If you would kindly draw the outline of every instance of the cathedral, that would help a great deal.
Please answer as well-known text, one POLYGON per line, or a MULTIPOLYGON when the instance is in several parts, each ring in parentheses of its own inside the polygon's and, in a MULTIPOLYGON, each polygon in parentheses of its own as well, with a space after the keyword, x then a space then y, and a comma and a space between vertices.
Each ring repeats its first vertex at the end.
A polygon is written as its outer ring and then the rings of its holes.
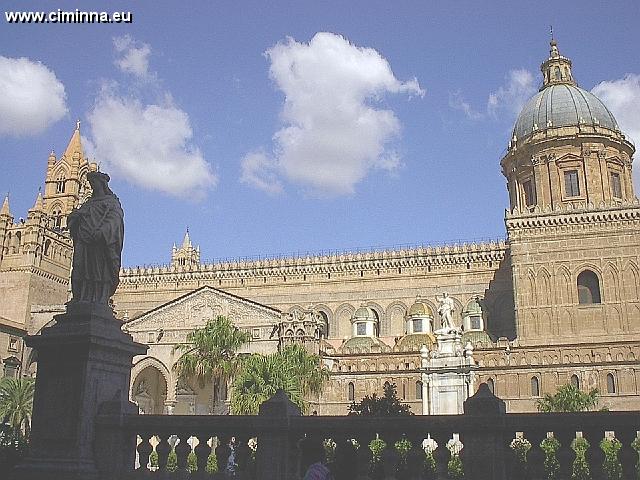
MULTIPOLYGON (((148 354, 134 358, 130 395, 143 413, 212 414, 228 412, 228 402, 214 397, 212 386, 179 382, 172 367, 177 360, 174 346, 185 341, 188 333, 219 314, 251 334, 251 341, 241 353, 270 353, 293 341, 319 355, 331 376, 320 397, 310 399, 310 411, 328 415, 346 414, 349 403, 383 390, 384 383, 395 383, 401 399, 417 414, 460 413, 463 401, 484 381, 506 403, 508 412, 536 412, 536 400, 570 382, 584 391, 599 389, 600 406, 615 410, 640 410, 640 203, 633 192, 632 160, 635 149, 605 105, 594 95, 578 86, 572 74, 572 63, 552 39, 549 56, 541 65, 543 82, 538 93, 526 103, 516 121, 507 151, 499 163, 509 191, 505 241, 216 263, 202 263, 188 231, 180 244, 172 246, 170 263, 158 267, 123 267, 113 305, 125 331, 149 347, 148 354)), ((66 215, 89 194, 85 173, 97 167, 84 156, 78 124, 63 155, 48 157, 44 192, 39 193, 26 218, 15 221, 6 198, 0 212, 0 357, 5 377, 36 372, 37 358, 22 345, 21 336, 36 333, 53 321, 68 299, 72 246, 66 227, 66 215)))

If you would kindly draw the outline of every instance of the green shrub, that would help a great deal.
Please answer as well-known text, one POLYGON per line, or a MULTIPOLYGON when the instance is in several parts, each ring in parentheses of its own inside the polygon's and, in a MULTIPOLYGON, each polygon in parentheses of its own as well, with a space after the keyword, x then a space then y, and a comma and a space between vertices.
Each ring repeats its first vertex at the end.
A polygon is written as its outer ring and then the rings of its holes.
POLYGON ((177 455, 174 447, 170 452, 167 459, 166 470, 169 472, 176 472, 178 468, 177 461, 177 455))
POLYGON ((159 465, 158 460, 159 462, 157 450, 156 452, 156 450, 152 451, 149 457, 149 463, 152 470, 157 470, 157 469, 159 465))
POLYGON ((213 474, 217 472, 218 471, 217 458, 213 452, 212 451, 209 455, 207 460, 206 471, 209 474, 213 474))
POLYGON ((640 437, 636 437, 633 442, 632 441, 631 447, 635 450, 638 457, 638 460, 636 464, 636 480, 640 480, 640 437))
POLYGON ((603 469, 607 480, 622 480, 622 474, 623 476, 622 467, 618 455, 622 445, 620 441, 614 438, 610 439, 605 438, 600 443, 600 447, 604 453, 605 457, 603 465, 603 469))
POLYGON ((545 454, 544 465, 545 472, 547 480, 557 480, 560 466, 557 457, 557 452, 560 446, 559 441, 553 437, 548 437, 543 440, 540 445, 545 454))
POLYGON ((372 453, 372 463, 377 464, 382 461, 382 455, 386 446, 386 442, 377 436, 376 438, 370 442, 369 447, 372 453))
POLYGON ((460 457, 458 453, 453 453, 452 451, 449 461, 447 465, 447 470, 448 476, 450 480, 460 480, 464 478, 464 474, 463 465, 460 457))
POLYGON ((187 470, 191 473, 195 472, 198 470, 197 461, 197 455, 192 451, 188 454, 187 461, 187 470))
POLYGON ((436 461, 432 450, 427 449, 425 452, 424 467, 425 474, 427 479, 436 479, 436 461))
POLYGON ((573 461, 571 480, 591 480, 591 475, 589 466, 586 459, 586 452, 590 445, 588 441, 584 438, 580 437, 573 440, 571 446, 576 455, 574 462, 573 461))

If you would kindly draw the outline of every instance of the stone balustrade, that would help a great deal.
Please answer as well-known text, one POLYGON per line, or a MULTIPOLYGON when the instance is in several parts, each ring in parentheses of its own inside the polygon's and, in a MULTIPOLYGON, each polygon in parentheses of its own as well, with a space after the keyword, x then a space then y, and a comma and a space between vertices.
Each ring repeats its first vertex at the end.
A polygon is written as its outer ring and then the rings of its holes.
POLYGON ((575 438, 581 438, 589 442, 585 458, 593 480, 605 479, 605 452, 599 447, 603 438, 618 439, 621 447, 617 456, 624 479, 637 479, 640 418, 636 412, 599 412, 543 414, 505 414, 503 402, 489 393, 487 389, 482 389, 465 403, 465 415, 415 416, 394 418, 302 416, 282 393, 264 404, 259 416, 221 416, 101 415, 96 418, 98 432, 117 432, 125 440, 119 445, 132 445, 132 438, 138 437, 135 461, 121 472, 120 478, 204 479, 216 477, 207 468, 210 457, 218 455, 217 467, 223 471, 228 453, 225 447, 233 436, 236 441, 236 478, 263 480, 301 479, 304 473, 298 446, 303 437, 322 444, 337 479, 439 479, 454 478, 456 468, 462 468, 465 479, 547 478, 543 440, 553 437, 559 442, 555 456, 558 462, 558 479, 570 479, 576 457, 575 438), (524 446, 527 461, 522 464, 517 455, 524 446))

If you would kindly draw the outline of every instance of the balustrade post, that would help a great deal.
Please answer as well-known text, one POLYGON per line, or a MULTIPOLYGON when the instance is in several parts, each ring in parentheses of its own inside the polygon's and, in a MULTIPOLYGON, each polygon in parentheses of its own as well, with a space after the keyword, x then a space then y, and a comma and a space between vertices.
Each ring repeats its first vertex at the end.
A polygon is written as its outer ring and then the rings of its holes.
POLYGON ((506 480, 505 462, 506 458, 505 432, 506 408, 505 402, 494 395, 483 382, 476 393, 464 402, 464 413, 467 418, 467 429, 463 432, 464 446, 464 461, 465 478, 472 480, 482 480, 486 479, 501 480, 506 480))
POLYGON ((291 441, 289 434, 289 425, 290 417, 301 416, 300 408, 291 401, 283 390, 278 390, 274 396, 262 404, 259 410, 260 425, 257 452, 257 480, 289 480, 294 478, 296 469, 295 462, 291 461, 293 451, 296 447, 291 441))

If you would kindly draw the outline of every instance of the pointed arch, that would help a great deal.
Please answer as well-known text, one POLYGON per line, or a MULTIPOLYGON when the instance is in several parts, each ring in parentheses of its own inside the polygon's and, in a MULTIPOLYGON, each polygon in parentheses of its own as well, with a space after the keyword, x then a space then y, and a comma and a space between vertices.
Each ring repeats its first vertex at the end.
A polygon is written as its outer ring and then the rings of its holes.
POLYGON ((551 303, 551 276, 548 270, 544 266, 539 270, 537 278, 538 294, 537 303, 540 304, 547 305, 551 303))
POLYGON ((606 267, 605 267, 603 287, 606 289, 606 297, 607 301, 620 301, 619 280, 619 272, 617 267, 612 263, 608 263, 606 267))
POLYGON ((635 301, 640 300, 640 274, 639 270, 637 266, 633 261, 629 261, 626 265, 623 274, 623 284, 625 289, 626 299, 635 301))
POLYGON ((529 288, 528 305, 531 306, 536 305, 537 301, 535 276, 534 272, 530 269, 527 274, 528 283, 529 288))
POLYGON ((390 304, 387 308, 380 327, 380 336, 389 335, 400 335, 404 333, 404 322, 408 309, 403 302, 396 301, 390 304))
POLYGON ((559 303, 565 305, 573 303, 572 294, 573 290, 572 286, 573 282, 571 280, 571 274, 568 268, 564 265, 559 267, 556 275, 556 279, 557 289, 559 297, 559 303))

